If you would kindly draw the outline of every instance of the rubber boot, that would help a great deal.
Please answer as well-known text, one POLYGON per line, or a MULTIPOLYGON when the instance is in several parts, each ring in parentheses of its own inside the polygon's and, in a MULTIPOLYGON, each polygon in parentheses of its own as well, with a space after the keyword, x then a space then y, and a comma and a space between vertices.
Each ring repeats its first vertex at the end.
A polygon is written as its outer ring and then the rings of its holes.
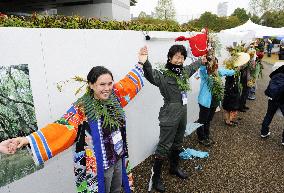
POLYGON ((179 150, 175 150, 171 152, 170 157, 170 174, 175 175, 180 178, 182 179, 186 179, 188 178, 188 174, 182 171, 179 167, 180 158, 179 155, 180 151, 179 150))
POLYGON ((153 169, 154 175, 153 173, 152 183, 153 181, 152 188, 159 192, 165 192, 165 187, 161 178, 161 173, 163 162, 163 160, 161 159, 155 158, 153 169))

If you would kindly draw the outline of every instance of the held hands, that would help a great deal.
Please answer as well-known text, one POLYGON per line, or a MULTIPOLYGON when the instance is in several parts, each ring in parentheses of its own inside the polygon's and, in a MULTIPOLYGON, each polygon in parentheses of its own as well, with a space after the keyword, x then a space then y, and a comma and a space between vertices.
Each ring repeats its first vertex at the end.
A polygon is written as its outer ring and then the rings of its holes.
POLYGON ((144 64, 148 58, 148 50, 146 46, 142 47, 139 51, 138 56, 138 62, 144 64))
POLYGON ((13 140, 13 143, 17 144, 17 147, 18 149, 29 144, 29 142, 27 138, 25 137, 19 137, 11 139, 13 140))
POLYGON ((18 138, 9 139, 1 142, 0 145, 0 153, 9 154, 14 154, 17 150, 18 149, 24 146, 29 144, 29 142, 27 138, 25 137, 16 137, 18 138))
POLYGON ((17 148, 17 144, 15 143, 13 143, 13 139, 7 139, 9 140, 2 141, 0 144, 0 153, 9 154, 14 154, 16 152, 17 148))

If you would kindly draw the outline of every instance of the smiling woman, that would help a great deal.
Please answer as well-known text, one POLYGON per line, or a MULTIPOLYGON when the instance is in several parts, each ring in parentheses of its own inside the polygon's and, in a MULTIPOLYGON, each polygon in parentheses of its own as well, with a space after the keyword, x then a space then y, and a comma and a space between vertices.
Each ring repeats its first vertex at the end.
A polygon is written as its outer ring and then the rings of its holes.
POLYGON ((120 193, 122 185, 125 193, 130 193, 133 184, 133 180, 129 171, 128 160, 128 151, 126 137, 126 122, 123 108, 136 96, 143 86, 143 71, 140 64, 144 64, 148 55, 147 47, 142 47, 138 55, 138 64, 121 80, 114 84, 112 72, 102 66, 93 67, 87 75, 88 87, 87 92, 75 102, 67 112, 58 120, 42 128, 28 136, 15 138, 3 147, 6 152, 14 153, 8 150, 13 149, 16 144, 18 148, 30 144, 36 164, 40 164, 65 150, 75 144, 74 159, 74 170, 77 188, 77 192, 104 193, 120 193))
POLYGON ((87 80, 92 93, 96 99, 99 99, 104 100, 108 99, 111 93, 111 91, 113 88, 113 76, 111 72, 107 69, 101 66, 97 66, 92 68, 87 77, 87 80))

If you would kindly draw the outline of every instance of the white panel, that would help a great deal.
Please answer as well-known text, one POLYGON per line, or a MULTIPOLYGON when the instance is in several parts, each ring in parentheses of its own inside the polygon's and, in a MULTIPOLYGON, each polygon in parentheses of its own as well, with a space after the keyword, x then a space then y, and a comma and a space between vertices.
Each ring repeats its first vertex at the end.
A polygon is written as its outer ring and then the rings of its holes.
POLYGON ((39 127, 43 126, 50 115, 49 101, 48 94, 48 88, 46 84, 46 77, 44 67, 45 66, 43 57, 40 33, 40 29, 14 28, 0 28, 0 51, 1 55, 0 60, 0 65, 9 65, 28 64, 32 91, 34 102, 37 121, 39 127))
POLYGON ((84 38, 85 30, 75 30, 53 29, 47 29, 42 32, 42 37, 45 60, 46 68, 46 73, 48 86, 50 90, 50 94, 52 118, 49 122, 53 122, 62 116, 70 107, 73 102, 78 98, 75 94, 75 90, 80 86, 74 82, 68 83, 70 84, 63 85, 63 92, 59 92, 57 88, 57 83, 64 81, 69 80, 76 75, 79 75, 85 78, 91 66, 87 63, 86 46, 86 42, 84 38))

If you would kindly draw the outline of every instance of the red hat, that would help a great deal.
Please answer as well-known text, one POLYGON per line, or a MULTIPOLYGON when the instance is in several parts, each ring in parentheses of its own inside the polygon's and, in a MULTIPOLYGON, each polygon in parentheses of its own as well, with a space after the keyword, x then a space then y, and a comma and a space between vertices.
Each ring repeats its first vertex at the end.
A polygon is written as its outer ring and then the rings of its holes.
POLYGON ((189 41, 189 44, 191 48, 192 54, 196 57, 202 56, 206 54, 207 54, 208 50, 207 49, 207 44, 208 38, 207 31, 206 29, 206 33, 198 34, 194 36, 189 38, 185 38, 184 36, 181 36, 175 39, 175 41, 189 41))

